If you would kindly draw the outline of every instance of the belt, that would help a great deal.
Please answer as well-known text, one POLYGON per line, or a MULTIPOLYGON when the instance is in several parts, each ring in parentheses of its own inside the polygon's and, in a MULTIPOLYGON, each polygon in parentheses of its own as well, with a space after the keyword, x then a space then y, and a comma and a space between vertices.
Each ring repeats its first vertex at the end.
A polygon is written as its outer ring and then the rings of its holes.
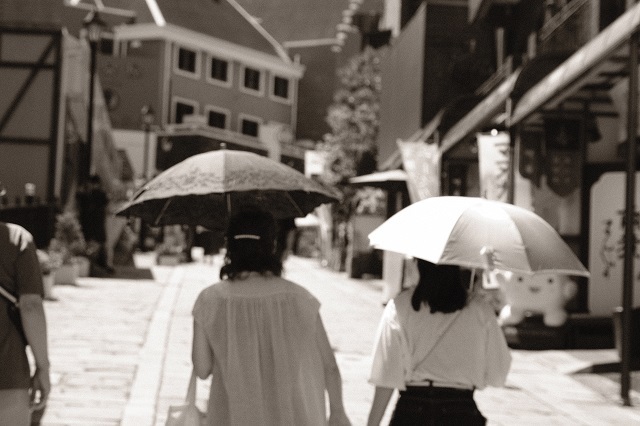
POLYGON ((426 380, 419 382, 411 382, 406 385, 409 387, 425 387, 444 388, 464 390, 474 390, 475 388, 474 386, 456 383, 435 381, 431 380, 426 380))

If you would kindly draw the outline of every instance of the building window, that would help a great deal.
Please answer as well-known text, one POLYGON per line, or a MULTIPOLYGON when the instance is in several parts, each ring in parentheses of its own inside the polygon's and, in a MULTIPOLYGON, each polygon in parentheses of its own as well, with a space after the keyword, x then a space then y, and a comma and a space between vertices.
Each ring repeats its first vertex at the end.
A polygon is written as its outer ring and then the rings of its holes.
POLYGON ((196 52, 185 48, 179 48, 178 53, 178 69, 188 72, 192 73, 196 73, 196 68, 197 56, 196 52))
POLYGON ((227 61, 212 57, 210 61, 210 78, 216 80, 227 82, 228 80, 228 63, 227 61))
POLYGON ((115 46, 113 37, 103 35, 99 43, 99 52, 105 55, 114 55, 115 53, 115 46))
POLYGON ((177 47, 174 51, 174 73, 180 75, 194 79, 200 79, 200 55, 196 50, 183 47, 177 47))
POLYGON ((226 129, 227 116, 225 113, 217 111, 209 110, 208 113, 208 125, 215 128, 226 129))
POLYGON ((185 115, 193 115, 195 112, 195 105, 179 101, 176 101, 174 111, 175 123, 183 123, 185 115))
POLYGON ((256 91, 261 91, 261 75, 260 71, 252 68, 246 67, 244 70, 244 87, 251 90, 256 91))
POLYGON ((245 135, 254 137, 258 137, 259 129, 259 122, 255 120, 246 118, 241 118, 241 133, 245 135))
POLYGON ((289 100, 289 80, 281 77, 275 76, 273 84, 273 95, 279 98, 289 100))

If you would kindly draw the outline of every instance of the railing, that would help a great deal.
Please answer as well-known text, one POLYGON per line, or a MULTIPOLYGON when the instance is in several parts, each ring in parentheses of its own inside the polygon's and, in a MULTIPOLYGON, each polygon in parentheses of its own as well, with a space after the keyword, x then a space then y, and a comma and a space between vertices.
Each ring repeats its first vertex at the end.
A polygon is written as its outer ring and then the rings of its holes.
POLYGON ((492 75, 475 90, 475 94, 478 95, 483 96, 488 94, 511 74, 513 70, 513 57, 509 55, 505 60, 501 67, 496 70, 492 75))
POLYGON ((592 0, 572 0, 565 5, 561 10, 550 18, 538 32, 538 49, 539 53, 543 53, 553 51, 574 51, 578 49, 592 38, 593 34, 591 27, 592 0))
MULTIPOLYGON (((165 126, 162 132, 158 136, 178 136, 188 134, 198 134, 216 140, 224 141, 259 150, 267 150, 267 147, 257 138, 245 135, 239 132, 232 131, 227 129, 220 129, 206 125, 202 125, 195 123, 173 123, 165 126)), ((281 154, 303 159, 306 149, 293 143, 281 143, 281 154)))

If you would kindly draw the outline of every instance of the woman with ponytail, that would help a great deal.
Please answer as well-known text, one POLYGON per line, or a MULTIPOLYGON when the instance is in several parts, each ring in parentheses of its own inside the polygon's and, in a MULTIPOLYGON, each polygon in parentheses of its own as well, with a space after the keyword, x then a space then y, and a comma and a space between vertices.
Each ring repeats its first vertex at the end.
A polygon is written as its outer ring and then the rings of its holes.
POLYGON ((320 304, 312 294, 297 284, 282 278, 282 262, 276 251, 276 224, 271 214, 258 210, 251 210, 234 215, 230 220, 227 232, 225 261, 220 273, 221 281, 204 289, 196 300, 193 310, 194 326, 192 357, 195 372, 202 380, 212 375, 207 414, 207 425, 349 425, 343 406, 341 376, 319 313, 320 304), (330 414, 327 420, 325 401, 325 389, 328 393, 330 414))

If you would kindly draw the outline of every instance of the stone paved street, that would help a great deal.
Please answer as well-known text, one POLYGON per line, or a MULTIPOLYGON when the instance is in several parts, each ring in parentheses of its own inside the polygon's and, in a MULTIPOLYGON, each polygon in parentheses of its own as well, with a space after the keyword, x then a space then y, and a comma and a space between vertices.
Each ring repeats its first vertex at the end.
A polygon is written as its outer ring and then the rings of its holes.
MULTIPOLYGON (((138 266, 151 268, 153 279, 110 279, 81 278, 76 286, 56 286, 54 290, 58 301, 46 303, 52 366, 53 391, 42 421, 42 425, 163 425, 169 405, 183 402, 190 370, 191 308, 200 289, 217 280, 220 258, 216 257, 213 265, 198 263, 180 265, 176 267, 156 266, 151 255, 137 256, 138 266)), ((617 425, 640 424, 640 396, 633 391, 634 407, 622 407, 618 401, 619 385, 599 374, 570 374, 594 363, 615 361, 614 350, 596 351, 513 351, 514 363, 505 388, 480 390, 475 396, 490 425, 617 425)), ((321 313, 343 374, 345 407, 353 425, 364 425, 374 389, 366 381, 370 363, 370 352, 382 306, 381 282, 377 280, 356 280, 319 266, 317 260, 292 257, 286 263, 286 276, 308 288, 322 303, 321 313)), ((203 409, 208 395, 208 382, 198 381, 198 403, 203 409)))

